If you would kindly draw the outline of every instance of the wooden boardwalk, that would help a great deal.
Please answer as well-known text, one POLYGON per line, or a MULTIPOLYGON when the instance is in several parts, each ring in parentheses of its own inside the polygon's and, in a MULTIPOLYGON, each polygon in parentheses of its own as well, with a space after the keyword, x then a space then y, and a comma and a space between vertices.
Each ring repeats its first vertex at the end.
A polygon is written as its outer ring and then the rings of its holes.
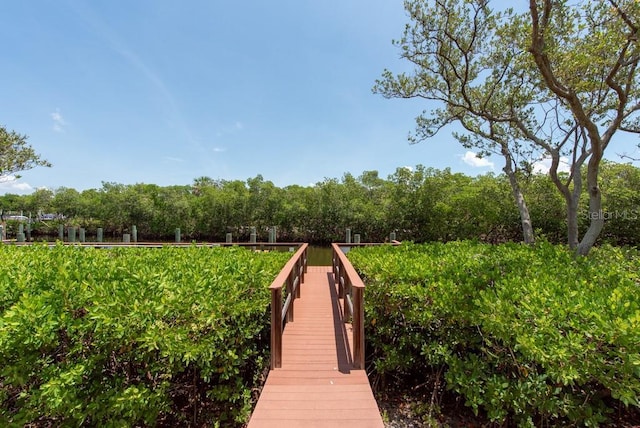
POLYGON ((282 367, 271 370, 247 428, 275 427, 280 428, 296 427, 313 428, 319 427, 384 428, 383 422, 365 371, 353 369, 351 358, 352 340, 351 325, 343 323, 341 303, 330 266, 309 266, 301 290, 301 297, 295 301, 295 320, 286 325, 282 341, 282 367))

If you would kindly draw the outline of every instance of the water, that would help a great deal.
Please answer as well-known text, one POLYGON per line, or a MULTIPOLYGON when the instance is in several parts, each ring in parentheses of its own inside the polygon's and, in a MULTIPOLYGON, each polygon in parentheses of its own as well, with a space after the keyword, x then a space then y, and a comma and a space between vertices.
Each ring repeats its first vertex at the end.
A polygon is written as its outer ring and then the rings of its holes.
POLYGON ((309 246, 307 250, 307 257, 308 265, 313 266, 332 266, 332 248, 323 246, 309 246))

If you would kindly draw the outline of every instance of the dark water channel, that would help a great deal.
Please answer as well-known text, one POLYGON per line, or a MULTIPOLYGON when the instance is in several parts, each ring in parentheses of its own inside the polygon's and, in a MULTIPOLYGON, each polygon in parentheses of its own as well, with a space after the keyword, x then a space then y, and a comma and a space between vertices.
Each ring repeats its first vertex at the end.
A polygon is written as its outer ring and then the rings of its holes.
POLYGON ((332 266, 332 248, 328 246, 314 246, 310 245, 307 251, 307 255, 308 265, 313 266, 332 266))

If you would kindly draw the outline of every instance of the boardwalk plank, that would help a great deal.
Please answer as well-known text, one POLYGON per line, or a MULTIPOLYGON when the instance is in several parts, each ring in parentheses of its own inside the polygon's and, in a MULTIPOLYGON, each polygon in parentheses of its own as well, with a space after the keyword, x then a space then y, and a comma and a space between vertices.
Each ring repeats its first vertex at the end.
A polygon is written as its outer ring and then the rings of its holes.
POLYGON ((301 298, 295 301, 295 320, 286 325, 282 341, 283 349, 282 368, 271 370, 247 428, 261 428, 280 427, 326 428, 342 426, 353 428, 384 428, 383 422, 365 371, 353 369, 351 361, 352 336, 351 325, 342 323, 342 311, 333 280, 330 267, 310 267, 301 288, 301 298))

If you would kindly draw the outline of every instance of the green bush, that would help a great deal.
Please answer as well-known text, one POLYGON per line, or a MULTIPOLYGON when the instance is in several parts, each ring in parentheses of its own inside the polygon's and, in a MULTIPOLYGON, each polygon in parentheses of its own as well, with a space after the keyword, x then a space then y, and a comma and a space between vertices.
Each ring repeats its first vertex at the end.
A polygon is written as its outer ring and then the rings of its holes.
POLYGON ((473 242, 453 242, 421 245, 410 244, 353 250, 348 256, 366 282, 366 315, 368 322, 366 336, 378 374, 417 375, 443 368, 447 387, 464 396, 466 402, 476 413, 482 409, 493 422, 511 421, 526 427, 540 422, 575 423, 594 426, 604 422, 613 406, 640 406, 640 259, 638 252, 607 246, 595 249, 589 258, 578 258, 563 247, 542 242, 532 247, 516 244, 490 245, 473 242))
POLYGON ((197 425, 218 420, 222 425, 238 425, 247 418, 251 403, 251 390, 268 361, 269 295, 268 286, 290 255, 286 253, 255 253, 239 248, 172 248, 152 249, 136 248, 100 249, 38 245, 30 247, 0 246, 0 258, 6 262, 0 267, 0 414, 0 426, 43 425, 68 426, 197 425))

